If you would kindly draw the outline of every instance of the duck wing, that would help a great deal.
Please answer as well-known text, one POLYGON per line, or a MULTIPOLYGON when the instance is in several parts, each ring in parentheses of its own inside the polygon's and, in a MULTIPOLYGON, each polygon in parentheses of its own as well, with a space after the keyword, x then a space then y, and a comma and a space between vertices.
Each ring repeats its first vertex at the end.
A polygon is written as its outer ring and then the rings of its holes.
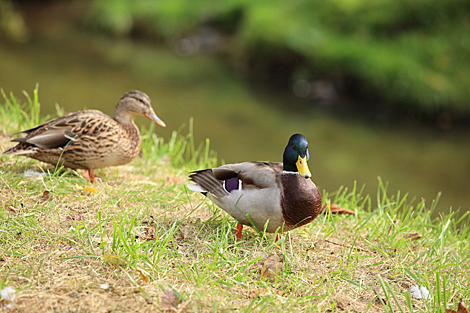
POLYGON ((192 172, 189 179, 196 183, 200 188, 193 185, 188 186, 192 191, 209 192, 219 199, 231 193, 231 191, 239 189, 260 189, 278 187, 278 175, 282 170, 282 163, 260 162, 248 162, 233 164, 228 164, 215 168, 192 172))
POLYGON ((3 154, 24 154, 34 152, 37 148, 48 149, 63 148, 71 141, 85 134, 89 134, 98 131, 102 131, 104 119, 109 121, 110 117, 98 110, 85 110, 67 114, 63 116, 53 119, 42 124, 21 132, 27 135, 22 138, 15 138, 11 142, 18 142, 18 145, 5 151, 3 154))
POLYGON ((277 177, 280 172, 282 172, 282 163, 265 162, 259 161, 252 162, 247 162, 235 164, 229 164, 213 169, 214 175, 218 180, 227 180, 236 177, 241 181, 243 188, 253 188, 262 189, 277 186, 277 177))

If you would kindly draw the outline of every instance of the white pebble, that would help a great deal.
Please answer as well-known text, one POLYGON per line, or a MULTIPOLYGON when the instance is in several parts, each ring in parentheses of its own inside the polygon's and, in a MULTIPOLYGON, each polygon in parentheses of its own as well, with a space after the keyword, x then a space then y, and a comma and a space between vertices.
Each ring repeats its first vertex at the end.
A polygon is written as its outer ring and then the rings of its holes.
POLYGON ((430 298, 429 291, 426 287, 422 286, 414 285, 412 285, 410 289, 411 292, 413 296, 417 299, 428 299, 430 298))
POLYGON ((0 291, 1 299, 2 299, 9 302, 13 302, 15 298, 16 294, 15 294, 16 292, 14 288, 7 286, 9 287, 6 287, 1 290, 0 291))

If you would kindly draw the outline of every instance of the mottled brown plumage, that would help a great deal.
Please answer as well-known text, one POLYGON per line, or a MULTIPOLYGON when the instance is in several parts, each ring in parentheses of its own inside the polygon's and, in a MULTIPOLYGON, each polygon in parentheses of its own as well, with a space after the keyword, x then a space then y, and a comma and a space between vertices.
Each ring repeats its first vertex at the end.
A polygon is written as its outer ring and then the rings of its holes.
POLYGON ((11 140, 19 144, 3 152, 7 155, 22 155, 51 164, 76 169, 85 169, 89 171, 91 181, 95 180, 93 170, 110 166, 117 166, 129 163, 140 153, 140 133, 132 118, 136 115, 143 115, 165 128, 164 122, 157 117, 151 105, 150 98, 144 93, 140 91, 130 91, 123 96, 116 105, 114 119, 98 110, 86 110, 74 112, 51 120, 30 129, 20 132, 27 135, 23 138, 18 138, 11 140))
POLYGON ((192 190, 201 192, 207 196, 216 204, 238 221, 238 228, 237 237, 241 238, 242 225, 255 226, 259 229, 268 232, 284 232, 306 224, 315 219, 322 211, 322 198, 320 192, 310 178, 310 172, 306 164, 308 157, 307 140, 301 135, 297 134, 292 136, 284 152, 284 163, 258 162, 247 162, 235 164, 230 164, 210 169, 202 170, 191 173, 190 178, 195 184, 187 186, 192 190), (248 213, 255 225, 247 218, 248 213))

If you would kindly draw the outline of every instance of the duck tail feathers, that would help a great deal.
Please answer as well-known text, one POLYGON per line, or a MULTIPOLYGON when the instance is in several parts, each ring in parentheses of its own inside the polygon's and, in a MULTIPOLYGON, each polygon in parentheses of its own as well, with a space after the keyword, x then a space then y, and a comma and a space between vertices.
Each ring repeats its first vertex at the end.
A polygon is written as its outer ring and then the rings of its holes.
POLYGON ((2 155, 23 155, 30 154, 36 152, 33 150, 27 150, 19 149, 15 146, 3 152, 2 155))
POLYGON ((211 168, 206 170, 203 170, 194 172, 189 176, 190 180, 195 183, 197 187, 191 187, 195 185, 187 185, 190 190, 201 192, 205 194, 205 193, 210 192, 214 197, 221 198, 229 194, 224 188, 222 181, 218 180, 214 175, 211 168))
POLYGON ((207 193, 207 191, 203 189, 203 188, 196 184, 188 184, 187 187, 190 190, 195 192, 199 192, 204 194, 205 196, 207 193))

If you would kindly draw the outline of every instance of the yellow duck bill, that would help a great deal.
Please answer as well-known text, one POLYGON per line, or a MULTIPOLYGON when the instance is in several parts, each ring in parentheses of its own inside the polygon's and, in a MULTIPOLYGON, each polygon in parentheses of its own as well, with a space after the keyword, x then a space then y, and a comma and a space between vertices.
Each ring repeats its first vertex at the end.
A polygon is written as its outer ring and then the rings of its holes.
POLYGON ((303 158, 299 156, 298 155, 298 159, 296 163, 296 166, 300 175, 306 177, 304 178, 309 178, 311 177, 311 173, 308 167, 307 162, 307 156, 306 156, 303 158))

